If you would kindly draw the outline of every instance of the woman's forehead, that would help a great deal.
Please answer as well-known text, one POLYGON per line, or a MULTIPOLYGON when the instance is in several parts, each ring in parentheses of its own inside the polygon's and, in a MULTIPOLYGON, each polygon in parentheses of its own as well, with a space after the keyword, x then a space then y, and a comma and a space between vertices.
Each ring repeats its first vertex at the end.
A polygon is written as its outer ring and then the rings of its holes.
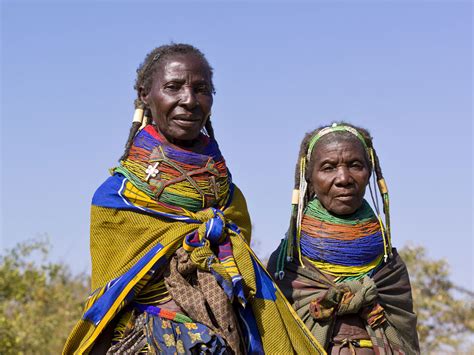
POLYGON ((163 59, 157 67, 154 73, 154 79, 169 79, 173 77, 183 77, 191 74, 195 77, 199 77, 203 80, 210 81, 210 70, 207 64, 199 57, 193 54, 178 54, 163 59))
POLYGON ((352 137, 344 134, 332 133, 326 136, 321 138, 321 140, 317 142, 313 150, 313 159, 323 160, 327 155, 335 156, 343 154, 349 154, 355 156, 360 156, 366 159, 366 153, 365 149, 362 144, 357 137, 352 137))

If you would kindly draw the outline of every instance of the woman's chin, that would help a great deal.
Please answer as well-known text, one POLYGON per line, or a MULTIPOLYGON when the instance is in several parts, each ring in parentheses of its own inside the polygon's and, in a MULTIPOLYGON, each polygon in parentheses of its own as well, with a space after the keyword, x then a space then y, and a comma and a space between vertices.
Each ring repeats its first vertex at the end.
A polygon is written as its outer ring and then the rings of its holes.
POLYGON ((185 147, 193 145, 198 138, 200 134, 201 129, 189 130, 176 129, 172 132, 161 132, 169 142, 175 145, 185 147))
POLYGON ((340 216, 345 216, 350 215, 357 211, 361 204, 360 203, 356 204, 352 203, 344 203, 340 201, 339 201, 335 203, 332 203, 330 207, 326 209, 332 214, 340 216))

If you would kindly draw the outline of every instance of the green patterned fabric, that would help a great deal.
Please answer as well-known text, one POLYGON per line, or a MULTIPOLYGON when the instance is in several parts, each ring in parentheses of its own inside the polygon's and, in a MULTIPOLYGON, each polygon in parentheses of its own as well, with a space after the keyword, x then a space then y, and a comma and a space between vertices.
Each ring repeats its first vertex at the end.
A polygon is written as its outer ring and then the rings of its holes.
MULTIPOLYGON (((332 282, 328 277, 306 261, 303 268, 296 262, 286 263, 284 279, 275 281, 302 320, 314 336, 327 350, 331 341, 333 325, 338 314, 359 313, 366 305, 370 304, 376 300, 383 308, 387 321, 373 328, 369 327, 369 334, 383 336, 387 338, 390 345, 390 352, 381 348, 382 353, 394 354, 398 353, 413 354, 419 354, 418 337, 416 331, 416 316, 413 311, 410 282, 406 266, 393 248, 393 257, 368 280, 356 280, 339 283, 332 282), (318 320, 311 314, 310 309, 311 301, 325 299, 327 302, 320 302, 321 307, 327 306, 326 316, 318 320), (348 304, 344 304, 341 299, 334 298, 335 291, 345 286, 354 296, 348 304), (329 301, 335 299, 333 303, 329 301)), ((276 269, 276 261, 279 250, 276 250, 270 258, 268 265, 268 272, 273 273, 276 269)), ((380 339, 371 338, 375 347, 380 343, 380 339)))

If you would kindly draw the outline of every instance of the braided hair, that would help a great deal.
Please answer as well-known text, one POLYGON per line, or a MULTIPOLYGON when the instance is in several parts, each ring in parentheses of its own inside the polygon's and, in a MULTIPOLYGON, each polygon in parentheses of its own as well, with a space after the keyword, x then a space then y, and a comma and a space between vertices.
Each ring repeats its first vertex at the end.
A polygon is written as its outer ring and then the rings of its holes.
MULTIPOLYGON (((137 74, 134 87, 137 93, 137 97, 134 102, 135 109, 140 109, 144 111, 144 118, 145 122, 133 122, 129 134, 127 141, 125 145, 125 149, 120 161, 127 158, 135 136, 143 123, 148 124, 152 123, 151 112, 146 103, 142 101, 141 97, 147 95, 151 89, 153 82, 153 78, 154 74, 164 60, 177 55, 186 55, 191 54, 196 56, 205 64, 209 71, 209 74, 212 94, 215 94, 215 88, 212 80, 213 74, 213 69, 201 51, 192 45, 179 43, 171 43, 171 44, 159 46, 148 53, 143 61, 136 70, 137 74)), ((214 132, 210 118, 206 122, 204 129, 210 137, 214 139, 214 132)))

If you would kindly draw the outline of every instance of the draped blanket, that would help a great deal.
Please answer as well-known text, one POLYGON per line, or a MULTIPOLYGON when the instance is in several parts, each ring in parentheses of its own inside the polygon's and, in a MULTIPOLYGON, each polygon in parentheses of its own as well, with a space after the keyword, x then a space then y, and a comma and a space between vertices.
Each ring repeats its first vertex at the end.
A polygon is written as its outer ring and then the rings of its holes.
MULTIPOLYGON (((393 257, 385 264, 377 269, 370 279, 367 275, 362 279, 336 283, 315 267, 305 258, 303 267, 294 262, 286 264, 285 277, 276 282, 285 296, 293 306, 299 316, 318 341, 327 349, 332 336, 333 327, 336 319, 339 315, 350 314, 358 314, 367 322, 367 328, 376 354, 388 354, 397 353, 414 354, 419 353, 418 338, 416 332, 416 316, 413 312, 410 283, 406 267, 394 248, 393 257)), ((273 273, 276 269, 276 261, 279 250, 275 250, 269 261, 268 270, 273 273)))
POLYGON ((251 227, 245 200, 241 192, 231 181, 215 142, 207 142, 202 156, 163 144, 152 127, 148 126, 136 138, 129 157, 97 191, 92 200, 90 242, 92 265, 92 292, 86 303, 82 319, 75 326, 64 347, 63 354, 89 353, 99 337, 122 309, 132 303, 153 277, 161 273, 181 247, 189 253, 189 257, 199 270, 212 274, 227 296, 240 321, 248 353, 325 353, 322 348, 293 310, 249 246, 251 227), (190 162, 192 169, 183 167, 182 161, 190 162), (190 189, 191 184, 198 192, 190 189))

